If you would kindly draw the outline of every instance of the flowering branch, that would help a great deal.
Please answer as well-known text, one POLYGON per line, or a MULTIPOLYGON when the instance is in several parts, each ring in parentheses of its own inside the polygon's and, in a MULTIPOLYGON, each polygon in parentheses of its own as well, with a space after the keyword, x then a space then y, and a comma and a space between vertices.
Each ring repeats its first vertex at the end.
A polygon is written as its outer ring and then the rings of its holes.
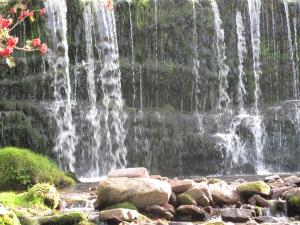
POLYGON ((21 47, 16 45, 19 43, 19 38, 11 34, 16 27, 27 19, 31 22, 35 22, 36 18, 45 16, 46 12, 46 8, 42 8, 38 10, 28 10, 28 1, 21 0, 15 4, 5 16, 0 15, 0 58, 5 58, 6 62, 9 67, 15 67, 15 60, 12 55, 15 49, 16 50, 30 52, 39 51, 42 56, 47 52, 47 48, 46 44, 41 42, 40 38, 36 38, 32 40, 27 40, 25 46, 21 47))

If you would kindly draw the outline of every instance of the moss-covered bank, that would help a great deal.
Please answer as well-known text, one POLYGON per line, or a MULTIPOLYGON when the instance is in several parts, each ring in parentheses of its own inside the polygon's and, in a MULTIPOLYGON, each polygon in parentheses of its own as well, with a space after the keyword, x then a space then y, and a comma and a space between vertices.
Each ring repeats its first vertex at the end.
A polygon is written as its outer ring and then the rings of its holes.
POLYGON ((67 176, 65 172, 61 171, 56 164, 44 156, 33 153, 29 150, 16 148, 12 147, 8 147, 0 149, 0 173, 2 178, 0 180, 0 190, 25 190, 29 187, 35 184, 40 183, 46 183, 53 184, 58 187, 65 187, 72 186, 76 183, 71 177, 67 176))

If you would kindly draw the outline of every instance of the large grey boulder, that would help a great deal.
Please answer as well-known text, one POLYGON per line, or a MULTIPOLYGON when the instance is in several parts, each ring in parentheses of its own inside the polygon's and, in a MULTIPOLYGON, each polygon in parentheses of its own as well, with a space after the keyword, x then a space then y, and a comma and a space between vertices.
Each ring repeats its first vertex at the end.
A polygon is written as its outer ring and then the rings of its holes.
POLYGON ((222 209, 221 216, 223 221, 228 222, 239 223, 243 223, 248 221, 256 215, 254 210, 248 209, 242 209, 231 208, 223 210, 222 209))
POLYGON ((162 205, 168 203, 171 193, 171 185, 167 182, 158 180, 150 178, 108 178, 108 179, 101 181, 98 188, 97 199, 94 204, 95 208, 99 208, 101 209, 114 204, 125 202, 129 202, 133 204, 139 208, 144 208, 148 206, 157 205, 162 205))

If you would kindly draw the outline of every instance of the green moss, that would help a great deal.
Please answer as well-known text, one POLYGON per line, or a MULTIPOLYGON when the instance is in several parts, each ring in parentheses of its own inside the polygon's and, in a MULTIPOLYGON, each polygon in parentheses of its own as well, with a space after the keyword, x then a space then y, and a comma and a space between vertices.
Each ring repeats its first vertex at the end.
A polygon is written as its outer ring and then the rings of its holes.
POLYGON ((179 195, 178 196, 178 200, 181 205, 197 205, 197 203, 195 199, 191 196, 188 194, 184 193, 179 195))
POLYGON ((0 174, 3 176, 0 180, 0 190, 24 190, 33 185, 39 183, 48 183, 56 185, 58 187, 62 187, 73 186, 75 183, 73 179, 67 176, 64 172, 60 170, 56 164, 45 157, 37 154, 35 154, 28 150, 11 147, 7 147, 0 150, 0 174))
POLYGON ((87 221, 87 218, 85 214, 78 212, 72 212, 74 213, 70 213, 61 215, 50 216, 39 219, 39 224, 42 225, 75 225, 81 222, 86 221, 87 221))
POLYGON ((269 185, 262 181, 256 181, 254 182, 247 182, 240 184, 237 188, 238 191, 243 194, 260 194, 269 195, 271 190, 269 185))
POLYGON ((222 182, 224 183, 224 181, 220 179, 216 178, 211 178, 208 180, 208 184, 214 184, 222 182))
POLYGON ((27 208, 33 208, 37 210, 46 210, 50 208, 53 209, 57 208, 59 204, 60 199, 58 193, 54 187, 48 184, 37 184, 27 192, 21 193, 22 194, 17 194, 13 192, 6 192, 0 193, 0 204, 2 204, 6 207, 11 208, 20 208, 18 207, 27 208))
POLYGON ((0 225, 21 225, 20 221, 18 219, 14 213, 12 212, 7 213, 9 214, 0 215, 0 225))
POLYGON ((58 208, 60 200, 59 194, 58 193, 56 189, 53 185, 50 185, 45 183, 43 184, 38 184, 33 187, 29 190, 27 194, 27 198, 32 201, 33 201, 36 199, 41 199, 45 205, 53 209, 54 209, 58 208))
POLYGON ((134 204, 128 202, 125 202, 117 204, 107 207, 106 210, 113 209, 121 208, 125 209, 138 210, 135 206, 134 204))
POLYGON ((290 205, 298 208, 299 210, 300 208, 300 198, 298 196, 294 195, 294 196, 289 197, 287 200, 290 205))

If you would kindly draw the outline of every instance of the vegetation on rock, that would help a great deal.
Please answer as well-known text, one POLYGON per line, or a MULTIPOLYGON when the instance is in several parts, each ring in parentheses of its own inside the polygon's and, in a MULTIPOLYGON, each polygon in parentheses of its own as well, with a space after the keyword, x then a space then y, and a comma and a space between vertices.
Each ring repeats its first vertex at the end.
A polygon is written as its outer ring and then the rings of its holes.
POLYGON ((11 212, 7 211, 9 212, 2 212, 0 207, 0 225, 21 225, 20 221, 18 219, 15 214, 16 213, 11 212))
POLYGON ((241 184, 237 187, 237 191, 241 193, 242 194, 248 195, 249 194, 258 194, 269 195, 271 190, 270 186, 264 182, 262 181, 256 181, 254 182, 246 182, 241 184))
POLYGON ((55 209, 58 207, 60 200, 59 195, 57 191, 54 186, 47 184, 37 184, 27 191, 29 192, 24 192, 19 194, 12 192, 6 192, 0 193, 0 204, 1 204, 8 208, 33 208, 37 210, 40 210, 55 209))
POLYGON ((25 190, 29 187, 35 184, 40 183, 46 183, 53 184, 58 187, 64 187, 73 186, 75 183, 73 179, 68 176, 62 171, 58 167, 55 163, 43 156, 33 153, 29 150, 16 148, 12 147, 7 147, 0 150, 0 174, 2 174, 2 178, 0 181, 0 190, 25 190))
POLYGON ((73 225, 81 223, 79 222, 87 221, 86 215, 84 213, 76 212, 72 212, 74 213, 69 213, 67 214, 50 216, 42 218, 39 220, 39 224, 42 225, 73 225))

